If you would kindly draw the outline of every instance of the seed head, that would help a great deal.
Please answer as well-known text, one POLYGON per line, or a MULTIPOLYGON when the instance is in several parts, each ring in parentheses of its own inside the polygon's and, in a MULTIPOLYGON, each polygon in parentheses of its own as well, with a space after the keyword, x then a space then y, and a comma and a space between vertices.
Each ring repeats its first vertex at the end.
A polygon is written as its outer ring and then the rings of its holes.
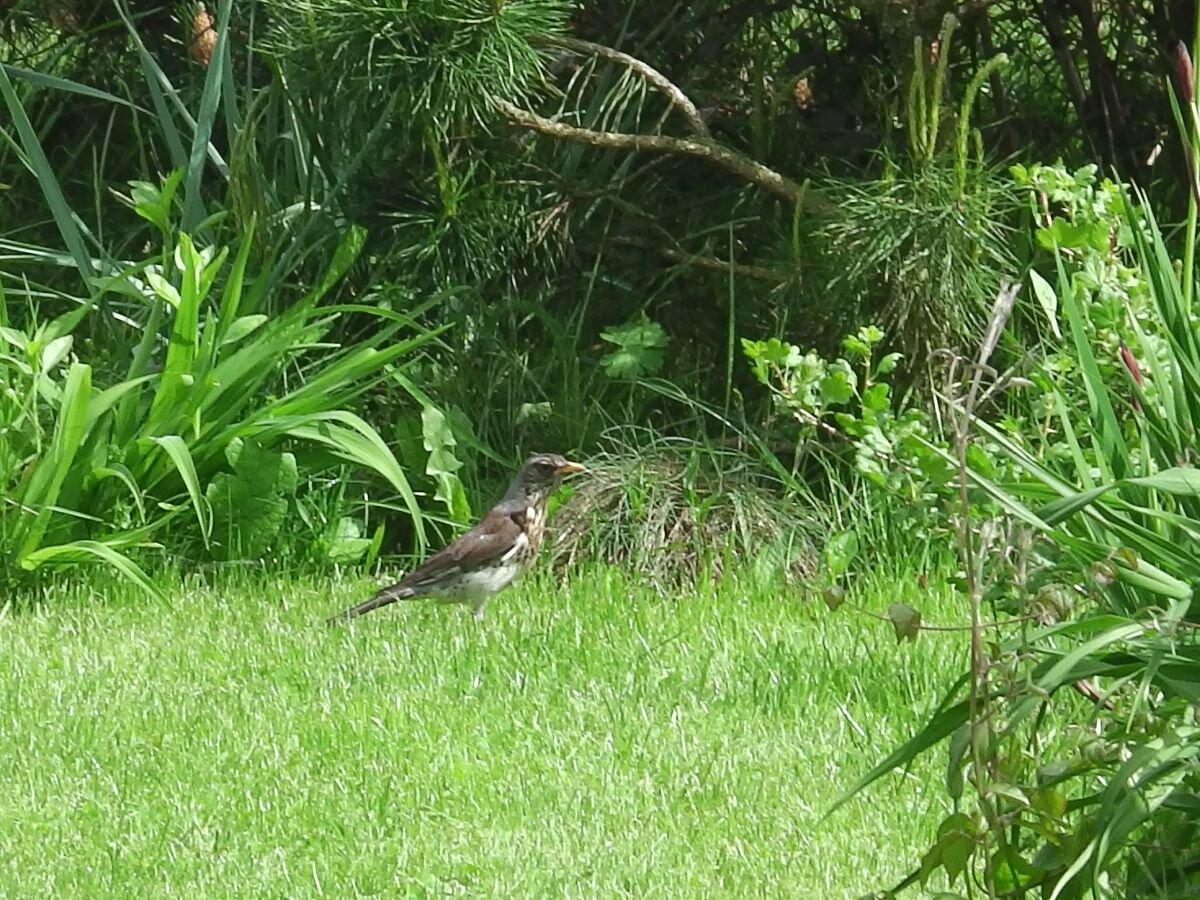
POLYGON ((1188 49, 1182 41, 1177 41, 1174 46, 1172 55, 1177 88, 1184 101, 1189 104, 1193 102, 1194 96, 1194 70, 1188 49))
POLYGON ((204 3, 199 1, 195 9, 193 21, 193 32, 190 50, 192 58, 203 66, 207 67, 211 60, 215 48, 217 36, 214 26, 215 24, 204 3))

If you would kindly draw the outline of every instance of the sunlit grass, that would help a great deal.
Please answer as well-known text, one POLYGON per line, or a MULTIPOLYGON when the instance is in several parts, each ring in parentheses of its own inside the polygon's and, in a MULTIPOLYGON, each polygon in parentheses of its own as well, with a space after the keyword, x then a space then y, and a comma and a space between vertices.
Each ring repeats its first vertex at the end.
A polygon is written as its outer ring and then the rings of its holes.
MULTIPOLYGON (((159 607, 114 584, 63 592, 38 610, 6 613, 0 624, 0 889, 4 896, 191 897, 414 895, 531 896, 752 896, 851 897, 895 883, 918 859, 944 809, 937 762, 882 783, 824 822, 820 818, 835 798, 920 721, 963 662, 958 635, 898 646, 887 625, 778 591, 730 582, 690 597, 662 598, 604 571, 579 576, 568 590, 532 579, 495 601, 482 625, 455 608, 402 603, 350 627, 326 629, 321 619, 366 592, 365 582, 247 580, 224 589, 181 586, 159 607)), ((934 619, 950 620, 953 602, 940 587, 915 597, 915 573, 855 591, 878 610, 902 596, 934 619)))

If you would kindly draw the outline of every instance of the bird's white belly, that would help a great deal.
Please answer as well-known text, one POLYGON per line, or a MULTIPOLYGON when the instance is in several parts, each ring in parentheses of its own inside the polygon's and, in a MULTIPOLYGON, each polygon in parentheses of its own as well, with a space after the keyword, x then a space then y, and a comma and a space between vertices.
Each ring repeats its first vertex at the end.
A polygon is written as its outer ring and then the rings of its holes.
POLYGON ((470 600, 484 599, 508 586, 515 579, 521 568, 514 562, 508 562, 498 566, 462 574, 456 593, 470 600))

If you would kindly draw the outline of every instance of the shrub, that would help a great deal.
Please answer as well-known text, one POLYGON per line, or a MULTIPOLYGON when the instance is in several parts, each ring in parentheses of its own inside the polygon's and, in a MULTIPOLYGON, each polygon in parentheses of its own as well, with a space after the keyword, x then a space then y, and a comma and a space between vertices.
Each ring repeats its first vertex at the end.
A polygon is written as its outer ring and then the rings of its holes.
MULTIPOLYGON (((128 303, 123 320, 139 329, 127 371, 120 377, 100 376, 74 345, 72 332, 87 315, 100 315, 103 297, 47 322, 34 311, 23 330, 8 324, 0 334, 8 346, 0 361, 5 379, 6 426, 0 433, 0 459, 10 512, 0 526, 0 550, 11 571, 100 558, 152 589, 127 552, 173 536, 173 550, 187 534, 219 560, 262 552, 278 533, 283 506, 296 485, 296 460, 284 447, 297 441, 319 452, 305 455, 307 472, 345 463, 369 469, 386 480, 402 497, 420 543, 424 540, 423 513, 405 472, 374 429, 346 407, 438 332, 417 329, 408 315, 371 308, 322 305, 321 301, 357 257, 364 235, 350 228, 320 281, 274 317, 261 312, 270 279, 247 273, 250 239, 242 241, 231 262, 229 248, 198 245, 184 232, 158 256, 100 280, 103 292, 120 294, 128 303), (369 315, 378 325, 348 347, 327 341, 334 324, 348 315, 369 315), (181 533, 183 516, 195 522, 181 533)), ((162 204, 162 195, 143 187, 144 215, 162 204)))
POLYGON ((1115 246, 1128 261, 1126 292, 1114 301, 1122 315, 1096 322, 1107 310, 1087 302, 1105 283, 1100 259, 1078 246, 1059 248, 1056 239, 1075 229, 1046 225, 1058 277, 1038 284, 1039 299, 1065 338, 1055 352, 1074 376, 1073 391, 1043 378, 1050 423, 1036 446, 1062 451, 1031 453, 1030 442, 993 425, 973 407, 988 353, 946 395, 960 428, 957 455, 929 445, 958 465, 960 479, 991 499, 995 511, 989 520, 971 522, 972 509, 960 508, 958 542, 971 612, 971 667, 920 733, 878 765, 855 790, 939 744, 948 746, 947 790, 957 806, 907 885, 942 872, 954 886, 961 878, 998 897, 1020 897, 1036 890, 1051 898, 1185 896, 1197 891, 1200 868, 1200 735, 1194 715, 1200 696, 1200 623, 1191 604, 1200 569, 1194 541, 1200 532, 1200 472, 1193 467, 1200 368, 1190 265, 1175 266, 1146 198, 1118 191, 1103 233, 1086 242, 1102 258, 1115 246), (968 467, 966 451, 972 429, 992 445, 1011 476, 1002 482, 968 467), (1131 341, 1107 367, 1097 356, 1107 328, 1131 341), (986 623, 981 611, 1004 596, 1015 601, 1005 622, 986 623), (1066 687, 1090 699, 1086 707, 1066 687))

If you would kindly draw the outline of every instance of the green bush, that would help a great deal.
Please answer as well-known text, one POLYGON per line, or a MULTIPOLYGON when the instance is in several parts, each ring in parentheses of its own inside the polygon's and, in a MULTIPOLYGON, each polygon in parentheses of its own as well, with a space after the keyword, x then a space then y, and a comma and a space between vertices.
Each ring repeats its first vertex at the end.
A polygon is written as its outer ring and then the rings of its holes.
MULTIPOLYGON (((242 241, 231 262, 229 248, 200 245, 168 225, 166 233, 179 239, 158 256, 100 280, 97 301, 45 322, 34 308, 24 329, 7 324, 3 330, 6 427, 0 433, 0 456, 9 510, 0 526, 0 551, 12 572, 100 557, 150 587, 127 553, 170 537, 173 552, 195 540, 219 560, 263 553, 278 533, 286 503, 296 486, 296 462, 284 445, 298 442, 321 452, 306 454, 306 472, 347 464, 375 472, 400 493, 420 544, 424 541, 423 512, 407 475, 376 431, 348 406, 439 332, 418 329, 409 315, 372 308, 320 303, 358 256, 364 235, 350 228, 320 281, 272 317, 262 312, 270 279, 247 272, 250 240, 242 241), (74 345, 72 332, 89 315, 99 315, 109 292, 133 302, 127 321, 141 328, 122 377, 101 376, 74 345), (345 346, 329 340, 333 326, 349 315, 366 316, 375 323, 358 342, 345 346), (181 531, 183 516, 194 523, 181 531)), ((138 210, 149 218, 164 207, 161 193, 142 186, 138 210)))
MULTIPOLYGON (((1191 603, 1200 577, 1200 471, 1192 466, 1200 402, 1200 355, 1188 262, 1176 266, 1145 197, 1106 188, 1102 203, 1066 225, 1049 222, 1041 235, 1053 253, 1056 279, 1036 281, 1039 300, 1062 340, 1036 370, 1071 373, 1069 378, 1038 378, 1047 425, 1030 438, 995 425, 973 408, 968 390, 947 390, 953 411, 997 454, 1007 478, 988 477, 959 454, 960 477, 993 503, 990 518, 960 508, 959 546, 972 613, 972 666, 921 732, 866 775, 859 788, 942 742, 948 747, 947 790, 957 806, 908 883, 925 882, 939 871, 955 886, 961 878, 998 897, 1045 896, 1181 897, 1200 888, 1200 736, 1195 713, 1200 695, 1200 622, 1191 603), (998 615, 1003 597, 1011 600, 1004 622, 983 622, 985 603, 998 615), (1090 698, 1085 706, 1069 688, 1090 698), (1103 223, 1103 234, 1085 219, 1103 223)), ((956 454, 928 444, 953 463, 956 454)))

